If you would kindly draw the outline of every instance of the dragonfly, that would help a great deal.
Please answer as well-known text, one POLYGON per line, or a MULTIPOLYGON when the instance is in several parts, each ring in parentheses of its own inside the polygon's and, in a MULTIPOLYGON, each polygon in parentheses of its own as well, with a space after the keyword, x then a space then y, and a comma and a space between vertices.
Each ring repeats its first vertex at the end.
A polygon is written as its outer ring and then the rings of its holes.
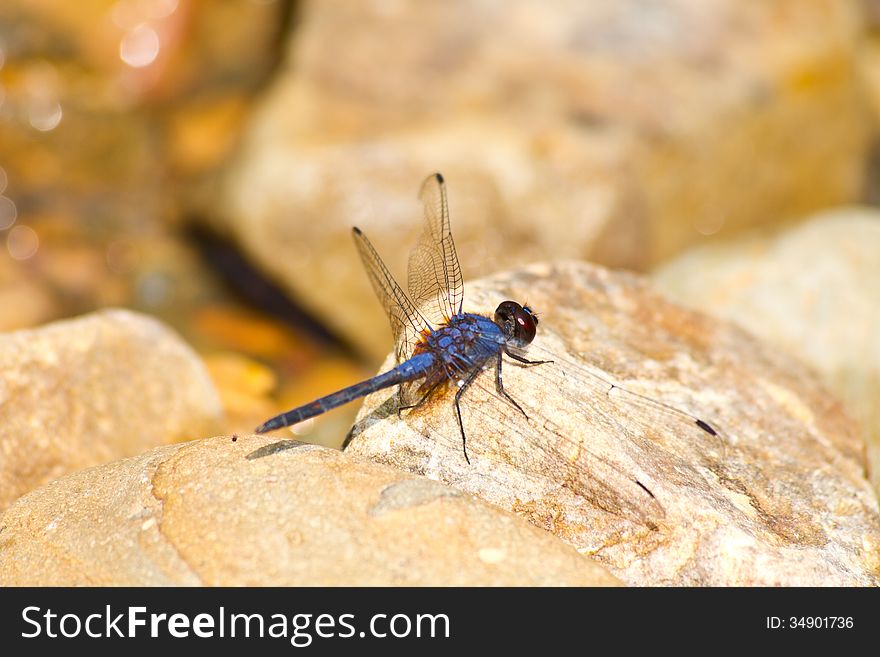
MULTIPOLYGON (((400 401, 398 413, 420 407, 442 388, 454 387, 454 404, 465 460, 470 464, 461 407, 462 397, 482 373, 494 367, 496 392, 528 420, 528 416, 518 402, 505 390, 502 373, 505 355, 521 366, 531 367, 555 362, 551 360, 530 360, 525 353, 537 334, 538 314, 526 304, 507 299, 498 304, 493 317, 464 312, 464 286, 460 265, 451 232, 445 180, 441 174, 435 173, 423 181, 419 195, 424 207, 424 221, 421 235, 411 253, 408 264, 408 294, 397 282, 364 233, 355 226, 352 232, 356 246, 373 288, 389 319, 395 343, 396 366, 385 372, 275 416, 255 429, 258 434, 296 424, 383 389, 399 385, 400 401)), ((683 411, 635 393, 629 394, 686 417, 707 433, 717 435, 710 424, 683 411)), ((609 382, 610 389, 621 387, 609 382)))

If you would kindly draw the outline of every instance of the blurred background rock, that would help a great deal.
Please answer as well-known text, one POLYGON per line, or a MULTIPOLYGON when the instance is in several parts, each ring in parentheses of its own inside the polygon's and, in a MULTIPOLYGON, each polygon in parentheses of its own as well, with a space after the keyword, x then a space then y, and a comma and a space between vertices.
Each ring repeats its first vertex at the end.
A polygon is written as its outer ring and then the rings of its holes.
MULTIPOLYGON (((2 3, 0 11, 0 221, 0 331, 22 328, 108 306, 126 306, 155 315, 177 328, 202 354, 223 398, 230 431, 250 429, 285 404, 362 373, 363 363, 324 348, 325 340, 268 318, 231 291, 217 274, 202 242, 189 235, 187 200, 192 188, 209 176, 232 155, 253 100, 274 71, 289 26, 292 4, 283 2, 160 0, 96 0, 80 3, 40 0, 2 3), (279 391, 276 371, 292 377, 279 391)), ((331 433, 345 433, 343 425, 331 425, 331 433)))
MULTIPOLYGON (((349 239, 351 225, 362 227, 400 278, 419 223, 418 185, 428 173, 440 169, 447 177, 454 234, 467 278, 540 260, 574 257, 647 272, 693 247, 727 242, 749 232, 784 229, 830 207, 880 201, 877 118, 880 113, 880 3, 875 0, 602 0, 595 2, 358 2, 199 0, 7 0, 0 10, 0 330, 22 328, 112 305, 142 310, 169 322, 202 354, 222 396, 231 431, 247 431, 269 415, 371 374, 390 347, 390 336, 349 239)), ((316 421, 305 438, 338 445, 357 408, 344 408, 316 421)))

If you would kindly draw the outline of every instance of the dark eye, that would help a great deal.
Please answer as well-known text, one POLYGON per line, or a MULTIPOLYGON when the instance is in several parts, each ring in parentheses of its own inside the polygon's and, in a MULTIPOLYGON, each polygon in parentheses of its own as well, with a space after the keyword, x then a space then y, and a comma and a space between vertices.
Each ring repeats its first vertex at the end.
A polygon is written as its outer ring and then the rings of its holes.
POLYGON ((504 301, 497 308, 495 314, 495 321, 502 329, 505 338, 516 346, 524 346, 532 342, 536 334, 537 318, 530 308, 521 306, 517 303, 512 301, 504 301))

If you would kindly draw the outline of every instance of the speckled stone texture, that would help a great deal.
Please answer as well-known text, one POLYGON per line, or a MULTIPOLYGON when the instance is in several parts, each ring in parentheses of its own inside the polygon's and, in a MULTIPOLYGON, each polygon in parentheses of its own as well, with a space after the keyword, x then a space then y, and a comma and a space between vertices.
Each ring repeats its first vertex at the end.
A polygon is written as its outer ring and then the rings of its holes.
POLYGON ((880 211, 873 208, 850 207, 828 211, 774 235, 755 235, 738 241, 690 251, 656 271, 651 278, 660 290, 682 303, 735 322, 815 369, 829 388, 845 402, 848 411, 859 421, 867 446, 870 475, 876 491, 880 492, 880 211))
POLYGON ((383 390, 367 398, 347 451, 436 479, 513 511, 562 538, 631 585, 876 585, 880 571, 880 516, 876 497, 866 477, 863 443, 852 420, 814 374, 777 348, 760 342, 735 326, 674 304, 652 290, 641 278, 582 263, 535 265, 466 286, 465 310, 490 313, 503 298, 526 301, 541 314, 538 334, 528 353, 535 359, 552 359, 554 363, 528 367, 506 364, 503 385, 529 415, 527 420, 495 391, 493 371, 484 372, 479 384, 466 392, 463 413, 471 464, 466 463, 450 393, 398 418, 395 393, 383 390), (679 411, 688 411, 718 429, 713 437, 679 411), (644 395, 676 408, 678 412, 647 402, 644 395))
POLYGON ((0 585, 575 585, 582 586, 621 585, 608 572, 551 535, 514 516, 436 482, 347 456, 335 450, 263 436, 227 436, 154 449, 146 454, 68 475, 19 499, 0 519, 0 585))
POLYGON ((218 432, 222 425, 222 410, 218 394, 200 358, 174 331, 155 319, 125 310, 107 310, 74 319, 60 321, 35 329, 0 334, 0 510, 30 489, 71 471, 142 452, 154 446, 218 432))

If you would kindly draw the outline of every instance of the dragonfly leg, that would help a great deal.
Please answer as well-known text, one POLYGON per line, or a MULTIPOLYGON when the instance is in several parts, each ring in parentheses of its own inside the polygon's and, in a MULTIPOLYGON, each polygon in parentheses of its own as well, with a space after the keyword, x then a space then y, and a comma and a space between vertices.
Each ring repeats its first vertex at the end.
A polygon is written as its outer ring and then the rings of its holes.
POLYGON ((482 370, 477 368, 462 382, 454 397, 454 405, 456 410, 458 422, 462 438, 462 442, 464 454, 466 461, 470 466, 470 461, 467 453, 466 436, 463 425, 460 406, 460 400, 463 394, 481 372, 482 370))
POLYGON ((425 403, 429 397, 441 384, 446 381, 442 380, 430 387, 428 391, 414 404, 400 406, 397 411, 398 417, 402 417, 401 416, 402 411, 407 410, 413 409, 418 407, 425 403))
POLYGON ((529 360, 510 351, 505 348, 505 353, 514 360, 526 365, 536 365, 552 363, 555 361, 549 360, 543 360, 533 361, 529 360))
POLYGON ((528 419, 527 415, 517 402, 504 390, 502 378, 502 357, 499 352, 496 362, 496 387, 499 393, 505 397, 515 408, 521 412, 526 419, 528 419))

